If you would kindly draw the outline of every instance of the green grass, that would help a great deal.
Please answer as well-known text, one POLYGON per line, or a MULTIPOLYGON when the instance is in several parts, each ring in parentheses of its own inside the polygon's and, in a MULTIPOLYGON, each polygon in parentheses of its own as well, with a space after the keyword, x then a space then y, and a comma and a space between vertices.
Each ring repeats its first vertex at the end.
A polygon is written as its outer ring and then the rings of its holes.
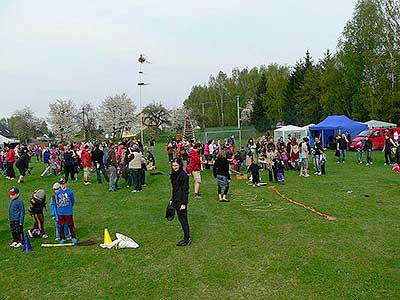
MULTIPOLYGON (((264 187, 252 188, 242 180, 233 179, 231 186, 231 203, 217 203, 215 182, 209 171, 203 171, 202 200, 196 201, 190 198, 189 215, 193 243, 190 247, 179 248, 174 245, 183 236, 178 221, 167 222, 164 218, 165 208, 170 195, 170 184, 167 176, 147 176, 148 185, 142 193, 132 193, 126 188, 114 193, 108 193, 106 184, 97 185, 94 174, 91 178, 92 185, 84 186, 81 181, 70 185, 76 196, 74 215, 79 239, 102 236, 104 228, 108 228, 114 239, 116 231, 128 235, 140 244, 140 249, 104 250, 98 246, 65 248, 40 248, 41 240, 32 240, 34 252, 24 253, 19 249, 9 249, 10 235, 7 217, 8 198, 7 191, 13 183, 0 177, 1 202, 0 207, 0 299, 147 299, 380 299, 400 299, 400 226, 399 191, 400 177, 383 164, 381 152, 375 152, 374 157, 376 163, 372 166, 358 165, 354 153, 348 153, 348 159, 344 165, 338 165, 330 153, 327 169, 328 176, 301 178, 294 172, 286 172, 286 185, 278 186, 279 190, 295 200, 313 206, 320 211, 336 217, 337 221, 328 221, 300 207, 294 206, 264 187)), ((34 163, 33 176, 27 176, 25 184, 21 186, 21 194, 27 208, 30 195, 36 188, 44 188, 49 198, 54 177, 40 178, 41 164, 34 163)), ((157 161, 159 168, 167 174, 169 170, 163 145, 157 145, 157 161)), ((54 225, 46 215, 46 228, 50 234, 49 243, 54 239, 54 225)), ((27 214, 25 230, 32 226, 32 218, 27 214)))

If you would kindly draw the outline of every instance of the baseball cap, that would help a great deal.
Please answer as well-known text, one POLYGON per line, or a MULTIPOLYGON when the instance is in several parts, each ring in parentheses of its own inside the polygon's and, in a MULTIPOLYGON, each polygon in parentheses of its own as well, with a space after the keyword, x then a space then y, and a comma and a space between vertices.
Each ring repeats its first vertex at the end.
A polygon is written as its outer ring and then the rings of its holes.
POLYGON ((8 194, 10 195, 14 195, 19 194, 19 189, 17 187, 13 187, 9 190, 8 194))
POLYGON ((61 184, 65 184, 67 182, 66 178, 62 177, 60 178, 58 183, 61 184))
POLYGON ((60 184, 57 182, 53 184, 53 190, 57 190, 61 188, 60 184))

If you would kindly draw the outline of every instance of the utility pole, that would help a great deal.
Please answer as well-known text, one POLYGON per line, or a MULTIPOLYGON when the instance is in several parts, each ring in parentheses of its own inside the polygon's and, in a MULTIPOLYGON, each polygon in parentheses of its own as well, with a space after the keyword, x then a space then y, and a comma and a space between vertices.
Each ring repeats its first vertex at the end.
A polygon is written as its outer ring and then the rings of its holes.
POLYGON ((224 115, 223 100, 223 96, 221 92, 221 119, 222 127, 224 127, 224 115))
POLYGON ((82 126, 84 133, 83 131, 84 135, 84 139, 86 143, 87 140, 86 128, 85 123, 85 108, 86 107, 82 106, 82 126))
POLYGON ((202 112, 203 126, 203 130, 205 127, 205 103, 202 103, 202 112))
POLYGON ((142 86, 144 86, 144 82, 142 82, 142 77, 143 73, 142 68, 142 64, 147 61, 143 55, 144 54, 140 54, 138 61, 139 63, 139 84, 138 82, 139 90, 139 94, 140 92, 139 98, 140 116, 140 125, 141 137, 141 141, 142 145, 144 145, 144 141, 143 124, 143 118, 142 99, 142 86))
POLYGON ((240 128, 240 104, 239 99, 240 101, 240 96, 238 95, 236 96, 237 104, 237 126, 239 130, 240 128))

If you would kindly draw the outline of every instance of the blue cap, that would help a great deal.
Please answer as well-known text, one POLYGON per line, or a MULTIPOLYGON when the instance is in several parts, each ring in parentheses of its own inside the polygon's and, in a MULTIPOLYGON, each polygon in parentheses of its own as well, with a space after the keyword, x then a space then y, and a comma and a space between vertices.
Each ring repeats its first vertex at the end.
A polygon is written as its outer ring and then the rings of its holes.
POLYGON ((19 189, 17 187, 13 187, 9 190, 8 194, 10 195, 14 195, 19 194, 19 189))

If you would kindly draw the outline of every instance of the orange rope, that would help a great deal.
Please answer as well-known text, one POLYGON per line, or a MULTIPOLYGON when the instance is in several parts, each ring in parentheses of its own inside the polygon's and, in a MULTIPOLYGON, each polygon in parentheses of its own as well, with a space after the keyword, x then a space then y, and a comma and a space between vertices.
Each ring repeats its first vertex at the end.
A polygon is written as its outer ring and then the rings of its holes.
POLYGON ((321 212, 317 211, 314 207, 303 204, 299 202, 293 200, 288 197, 280 192, 278 190, 275 186, 270 186, 267 188, 273 191, 281 197, 286 200, 294 204, 309 210, 328 220, 336 220, 336 217, 331 216, 321 212))

